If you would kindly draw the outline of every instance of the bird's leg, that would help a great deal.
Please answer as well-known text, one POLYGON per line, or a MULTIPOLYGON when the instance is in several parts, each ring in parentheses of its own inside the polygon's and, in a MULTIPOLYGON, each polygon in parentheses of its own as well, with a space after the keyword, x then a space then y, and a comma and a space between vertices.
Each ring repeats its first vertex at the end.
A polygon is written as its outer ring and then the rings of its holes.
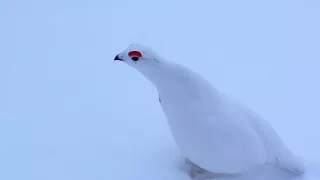
POLYGON ((188 159, 186 159, 185 162, 187 169, 188 174, 189 174, 192 179, 193 180, 206 180, 213 179, 215 176, 215 174, 204 169, 195 164, 188 159))
POLYGON ((280 162, 279 158, 275 157, 275 161, 274 166, 286 171, 294 174, 299 176, 304 174, 305 173, 304 168, 300 168, 296 167, 296 168, 293 166, 291 166, 287 165, 286 167, 286 163, 280 162))
POLYGON ((192 179, 194 180, 214 180, 216 176, 215 177, 214 173, 206 172, 204 174, 200 174, 197 176, 192 179))

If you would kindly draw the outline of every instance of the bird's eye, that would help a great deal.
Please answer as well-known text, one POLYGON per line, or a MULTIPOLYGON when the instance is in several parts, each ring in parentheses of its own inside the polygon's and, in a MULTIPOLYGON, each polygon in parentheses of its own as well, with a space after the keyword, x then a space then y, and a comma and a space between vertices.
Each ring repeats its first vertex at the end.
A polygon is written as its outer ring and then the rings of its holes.
POLYGON ((130 58, 134 61, 138 61, 139 59, 139 57, 135 56, 134 56, 130 58))
POLYGON ((137 61, 142 57, 142 53, 138 51, 130 51, 128 54, 129 58, 130 56, 133 61, 137 61))

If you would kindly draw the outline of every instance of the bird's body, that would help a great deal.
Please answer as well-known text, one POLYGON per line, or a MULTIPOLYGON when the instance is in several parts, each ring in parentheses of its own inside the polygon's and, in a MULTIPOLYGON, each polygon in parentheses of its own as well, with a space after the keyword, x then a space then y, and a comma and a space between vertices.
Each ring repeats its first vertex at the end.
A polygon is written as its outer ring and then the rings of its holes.
POLYGON ((161 105, 166 116, 173 136, 181 151, 185 155, 193 162, 199 165, 203 168, 212 172, 233 173, 239 173, 257 165, 262 164, 266 161, 266 152, 259 138, 248 122, 244 120, 243 115, 233 107, 228 105, 225 99, 204 80, 199 76, 181 67, 179 69, 184 76, 174 77, 171 73, 165 72, 162 74, 162 78, 165 82, 156 82, 158 91, 161 98, 161 105))
POLYGON ((165 60, 147 48, 139 45, 132 45, 124 52, 140 51, 147 58, 134 62, 127 62, 129 65, 134 67, 153 83, 157 89, 161 100, 161 106, 166 116, 174 139, 184 156, 200 167, 208 171, 215 173, 239 173, 247 171, 269 164, 276 165, 294 172, 303 172, 303 166, 296 160, 295 156, 286 146, 268 122, 258 116, 251 110, 239 103, 234 101, 218 91, 206 80, 198 74, 185 67, 165 60))

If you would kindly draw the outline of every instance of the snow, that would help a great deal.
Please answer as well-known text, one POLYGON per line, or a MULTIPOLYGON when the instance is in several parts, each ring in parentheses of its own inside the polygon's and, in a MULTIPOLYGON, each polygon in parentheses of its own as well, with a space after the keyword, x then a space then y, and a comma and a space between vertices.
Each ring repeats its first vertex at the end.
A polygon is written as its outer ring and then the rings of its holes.
MULTIPOLYGON (((0 180, 103 180, 107 179, 130 180, 188 180, 187 176, 179 168, 179 152, 174 143, 159 104, 155 88, 136 71, 113 61, 114 55, 132 42, 150 45, 163 55, 172 58, 202 74, 220 89, 252 107, 270 121, 280 135, 294 152, 305 159, 320 163, 319 128, 319 98, 320 87, 318 82, 319 72, 319 54, 320 30, 317 22, 319 15, 319 2, 314 0, 298 1, 280 0, 256 1, 174 1, 156 0, 152 3, 141 0, 132 1, 126 0, 109 1, 95 0, 43 1, 1 0, 0 5, 0 127, 0 180), (178 56, 189 60, 183 62, 178 56)), ((316 175, 310 174, 305 179, 317 179, 316 175)), ((320 168, 312 166, 313 172, 320 168)))

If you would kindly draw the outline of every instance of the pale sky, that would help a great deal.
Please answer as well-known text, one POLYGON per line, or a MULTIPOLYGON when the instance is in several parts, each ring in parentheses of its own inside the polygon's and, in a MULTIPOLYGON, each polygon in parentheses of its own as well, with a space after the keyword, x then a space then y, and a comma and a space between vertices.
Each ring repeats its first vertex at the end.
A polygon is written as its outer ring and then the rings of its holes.
MULTIPOLYGON (((123 165, 116 166, 115 161, 125 162, 127 150, 141 152, 136 144, 146 144, 166 139, 171 142, 171 136, 166 124, 166 120, 158 103, 157 93, 152 84, 136 71, 122 63, 113 61, 114 56, 132 43, 140 43, 151 47, 165 58, 177 62, 195 70, 206 78, 217 88, 249 106, 270 122, 288 145, 299 156, 320 162, 319 128, 320 124, 320 22, 320 0, 245 0, 241 1, 233 0, 220 1, 204 0, 192 1, 178 0, 174 1, 164 0, 113 0, 109 1, 95 0, 46 0, 0 0, 0 84, 0 179, 10 180, 75 179, 105 179, 123 165)), ((159 149, 163 148, 159 142, 159 149)))

